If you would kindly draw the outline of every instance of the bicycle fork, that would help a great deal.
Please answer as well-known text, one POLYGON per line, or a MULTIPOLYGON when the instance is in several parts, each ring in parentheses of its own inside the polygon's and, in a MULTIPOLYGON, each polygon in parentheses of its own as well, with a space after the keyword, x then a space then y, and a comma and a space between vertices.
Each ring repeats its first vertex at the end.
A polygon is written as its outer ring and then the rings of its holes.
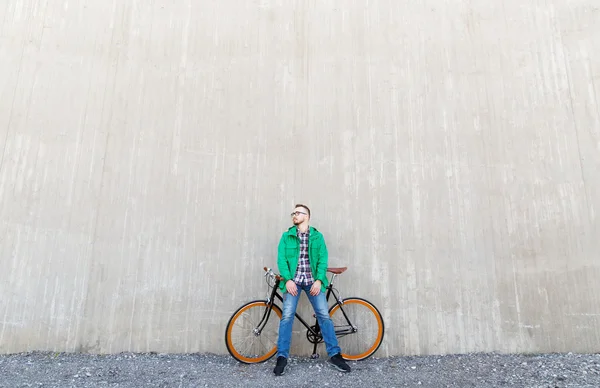
POLYGON ((260 336, 262 331, 267 323, 269 319, 270 315, 272 311, 272 306, 274 305, 274 301, 275 297, 283 301, 282 299, 276 292, 279 285, 279 280, 276 280, 275 284, 269 296, 267 296, 267 305, 264 313, 262 318, 253 330, 254 336, 260 336))

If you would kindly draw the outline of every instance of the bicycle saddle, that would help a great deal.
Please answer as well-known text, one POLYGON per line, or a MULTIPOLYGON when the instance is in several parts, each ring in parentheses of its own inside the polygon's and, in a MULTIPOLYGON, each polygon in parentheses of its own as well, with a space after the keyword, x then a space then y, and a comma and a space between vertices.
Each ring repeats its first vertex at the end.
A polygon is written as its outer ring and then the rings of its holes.
POLYGON ((340 274, 347 270, 347 267, 329 267, 328 269, 327 267, 327 272, 330 272, 334 274, 340 274))

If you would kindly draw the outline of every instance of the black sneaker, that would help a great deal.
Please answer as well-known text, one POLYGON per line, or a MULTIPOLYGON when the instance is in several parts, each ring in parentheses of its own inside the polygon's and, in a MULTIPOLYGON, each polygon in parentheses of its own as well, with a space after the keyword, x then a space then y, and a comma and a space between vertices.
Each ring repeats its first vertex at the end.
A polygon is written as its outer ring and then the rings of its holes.
POLYGON ((279 356, 277 359, 276 365, 273 372, 276 376, 280 376, 284 374, 284 370, 286 365, 287 365, 287 358, 283 357, 284 356, 279 356))
POLYGON ((347 373, 351 371, 351 369, 349 366, 342 357, 339 353, 330 358, 328 361, 333 367, 342 372, 347 373))

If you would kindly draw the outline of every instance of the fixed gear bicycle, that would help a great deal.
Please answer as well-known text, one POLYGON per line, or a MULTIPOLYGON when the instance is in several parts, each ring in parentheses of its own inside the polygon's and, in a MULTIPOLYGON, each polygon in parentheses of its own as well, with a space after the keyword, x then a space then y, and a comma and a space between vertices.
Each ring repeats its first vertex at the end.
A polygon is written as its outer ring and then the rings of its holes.
MULTIPOLYGON (((249 364, 265 362, 276 355, 279 324, 282 316, 282 310, 275 302, 276 298, 283 303, 283 299, 279 292, 279 285, 283 278, 264 266, 266 281, 269 289, 267 299, 251 301, 238 308, 228 321, 225 333, 225 340, 227 349, 231 356, 240 362, 249 364)), ((348 267, 326 269, 332 275, 327 290, 326 296, 327 302, 332 294, 335 301, 329 310, 343 358, 347 360, 356 361, 363 360, 373 355, 378 349, 383 341, 384 331, 384 321, 378 309, 370 302, 362 298, 354 297, 340 299, 338 291, 333 287, 336 276, 344 272, 348 267)), ((317 348, 318 344, 323 342, 322 334, 315 316, 315 324, 311 326, 296 312, 295 317, 307 329, 306 336, 308 341, 314 344, 312 358, 318 358, 317 348)))

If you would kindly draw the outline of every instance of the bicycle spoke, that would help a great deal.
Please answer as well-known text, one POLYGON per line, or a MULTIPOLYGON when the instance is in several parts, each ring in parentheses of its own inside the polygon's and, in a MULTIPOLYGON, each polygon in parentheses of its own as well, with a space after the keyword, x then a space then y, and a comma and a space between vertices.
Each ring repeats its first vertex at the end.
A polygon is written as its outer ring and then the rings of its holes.
POLYGON ((259 337, 259 341, 263 346, 264 349, 268 349, 272 346, 275 345, 275 342, 267 338, 264 339, 267 339, 269 343, 270 341, 270 345, 265 345, 262 339, 262 338, 259 337))
POLYGON ((255 343, 256 345, 256 338, 246 337, 241 342, 237 343, 236 344, 236 349, 238 349, 239 353, 243 355, 248 356, 254 355, 252 351, 252 349, 256 348, 255 343))
POLYGON ((265 338, 267 340, 271 343, 275 344, 277 343, 277 339, 273 340, 269 335, 261 334, 261 337, 265 338))
MULTIPOLYGON (((249 341, 250 343, 253 342, 253 338, 251 337, 247 337, 242 340, 242 341, 236 348, 239 346, 241 349, 243 345, 248 345, 247 344, 249 341)), ((249 352, 246 350, 250 348, 247 346, 246 346, 243 352, 240 353, 245 354, 246 354, 249 352)))
POLYGON ((244 322, 245 324, 247 320, 254 328, 258 325, 257 324, 253 318, 249 313, 246 313, 243 315, 244 319, 244 322))

